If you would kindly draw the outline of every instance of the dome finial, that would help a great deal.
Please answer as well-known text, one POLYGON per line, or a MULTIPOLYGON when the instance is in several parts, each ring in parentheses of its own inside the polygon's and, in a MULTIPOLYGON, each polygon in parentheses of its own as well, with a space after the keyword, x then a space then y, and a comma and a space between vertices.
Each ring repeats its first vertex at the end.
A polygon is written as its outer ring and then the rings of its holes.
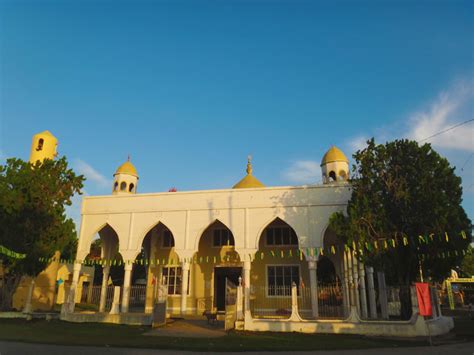
POLYGON ((248 155, 248 160, 247 167, 246 171, 248 175, 251 175, 252 173, 252 167, 251 163, 252 157, 251 155, 248 155))
POLYGON ((129 153, 128 156, 127 161, 130 162, 131 158, 129 153))

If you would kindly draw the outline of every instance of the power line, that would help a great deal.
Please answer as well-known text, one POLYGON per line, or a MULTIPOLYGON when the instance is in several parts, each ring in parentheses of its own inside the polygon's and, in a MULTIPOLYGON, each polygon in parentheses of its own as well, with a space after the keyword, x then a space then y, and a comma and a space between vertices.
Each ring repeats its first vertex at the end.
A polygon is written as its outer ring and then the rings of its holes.
POLYGON ((458 127, 468 123, 474 121, 474 118, 473 118, 460 123, 450 127, 444 130, 438 132, 426 138, 419 140, 418 141, 418 142, 422 142, 447 132, 458 127))
POLYGON ((462 166, 460 170, 463 171, 464 168, 469 161, 472 157, 474 154, 474 153, 471 153, 462 166))

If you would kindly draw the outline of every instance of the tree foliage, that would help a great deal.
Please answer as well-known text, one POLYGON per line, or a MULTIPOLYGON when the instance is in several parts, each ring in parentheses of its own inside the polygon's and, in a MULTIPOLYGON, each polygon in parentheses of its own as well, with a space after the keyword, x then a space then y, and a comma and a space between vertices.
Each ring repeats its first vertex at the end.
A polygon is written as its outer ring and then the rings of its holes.
POLYGON ((399 242, 404 237, 408 238, 408 245, 398 244, 396 248, 365 253, 361 257, 363 261, 384 270, 391 281, 406 285, 418 279, 421 264, 424 276, 437 280, 445 279, 452 267, 459 264, 462 258, 461 250, 466 249, 471 240, 471 222, 461 205, 462 199, 461 178, 455 175, 453 167, 428 144, 420 146, 415 141, 399 140, 377 145, 373 139, 367 142, 367 147, 356 152, 353 156, 355 163, 352 168, 352 195, 347 208, 347 214, 337 213, 331 217, 331 227, 349 242, 355 241, 361 243, 378 241, 379 246, 389 238, 396 238, 399 242), (418 235, 424 236, 429 243, 419 244, 418 235), (467 234, 467 239, 461 239, 460 234, 461 230, 467 234), (444 253, 445 258, 437 258, 440 254, 444 253), (446 242, 445 232, 450 241, 446 242))
POLYGON ((14 251, 26 254, 26 259, 2 258, 5 274, 3 291, 9 293, 3 295, 2 308, 9 307, 11 302, 11 295, 23 275, 35 276, 46 267, 46 263, 40 261, 40 258, 51 258, 56 250, 63 251, 76 242, 76 233, 73 221, 66 216, 65 207, 71 204, 71 199, 74 194, 80 194, 84 179, 82 175, 77 176, 69 167, 65 157, 55 160, 46 159, 43 163, 32 164, 18 159, 8 159, 5 165, 0 165, 0 244, 14 251))

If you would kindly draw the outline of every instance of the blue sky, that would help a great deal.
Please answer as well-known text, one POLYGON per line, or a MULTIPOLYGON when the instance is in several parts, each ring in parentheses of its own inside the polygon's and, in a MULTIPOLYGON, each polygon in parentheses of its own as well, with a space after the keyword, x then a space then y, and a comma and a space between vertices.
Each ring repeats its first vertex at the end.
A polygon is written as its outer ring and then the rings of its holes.
MULTIPOLYGON (((89 178, 85 188, 87 194, 110 194, 113 171, 130 155, 140 174, 139 192, 167 191, 172 186, 179 190, 228 188, 244 176, 247 154, 253 154, 254 174, 268 186, 316 183, 320 181, 319 161, 331 144, 339 146, 348 156, 372 135, 379 141, 403 137, 421 139, 455 124, 474 117, 474 6, 472 1, 335 1, 330 4, 314 1, 0 1, 0 100, 0 159, 12 156, 27 158, 32 134, 48 129, 59 138, 59 153, 67 156, 74 167, 89 178)), ((435 148, 455 165, 464 185, 464 205, 472 220, 474 212, 474 124, 470 123, 431 140, 435 148)))

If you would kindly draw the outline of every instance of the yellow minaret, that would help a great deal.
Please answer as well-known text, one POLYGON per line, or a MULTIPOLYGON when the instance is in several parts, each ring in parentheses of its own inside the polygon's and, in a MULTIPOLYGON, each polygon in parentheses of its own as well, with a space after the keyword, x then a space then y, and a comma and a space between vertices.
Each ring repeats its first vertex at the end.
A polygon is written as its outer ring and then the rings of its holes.
POLYGON ((31 149, 30 154, 30 163, 34 164, 38 161, 42 162, 46 159, 54 159, 57 155, 57 147, 58 141, 56 137, 46 130, 33 136, 31 149))

